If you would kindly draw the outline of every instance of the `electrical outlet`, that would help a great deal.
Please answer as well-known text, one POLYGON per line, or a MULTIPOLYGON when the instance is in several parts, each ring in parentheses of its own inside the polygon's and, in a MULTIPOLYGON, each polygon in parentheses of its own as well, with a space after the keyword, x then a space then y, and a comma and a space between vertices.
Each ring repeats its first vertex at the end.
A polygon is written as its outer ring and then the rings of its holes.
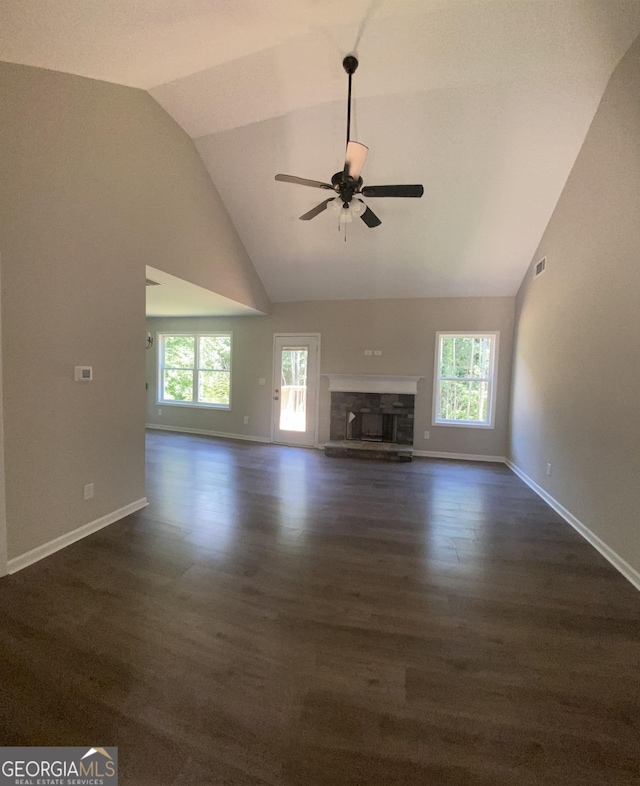
POLYGON ((373 350, 367 349, 364 350, 364 355, 366 356, 370 356, 373 354, 372 351, 373 350))
POLYGON ((427 440, 430 438, 430 431, 426 430, 424 432, 424 439, 427 440))
POLYGON ((382 351, 380 350, 374 350, 374 356, 382 356, 382 351))
POLYGON ((158 408, 158 415, 161 416, 162 416, 162 409, 160 408, 158 408))
POLYGON ((93 482, 88 484, 84 485, 84 499, 85 501, 90 499, 94 497, 94 486, 93 482))
POLYGON ((547 463, 546 466, 546 474, 547 476, 551 476, 551 473, 552 467, 551 463, 547 463))
POLYGON ((244 416, 244 423, 245 425, 249 424, 249 416, 244 416))

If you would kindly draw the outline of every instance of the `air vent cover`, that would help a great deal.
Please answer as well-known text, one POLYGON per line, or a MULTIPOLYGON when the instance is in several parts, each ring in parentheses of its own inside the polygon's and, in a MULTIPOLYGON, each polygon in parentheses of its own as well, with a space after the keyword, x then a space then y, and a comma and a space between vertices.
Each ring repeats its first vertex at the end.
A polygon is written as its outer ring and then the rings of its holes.
POLYGON ((160 285, 160 283, 147 278, 146 281, 146 286, 156 286, 160 285))
POLYGON ((534 268, 534 277, 541 275, 545 271, 546 267, 546 256, 539 260, 536 264, 534 268))

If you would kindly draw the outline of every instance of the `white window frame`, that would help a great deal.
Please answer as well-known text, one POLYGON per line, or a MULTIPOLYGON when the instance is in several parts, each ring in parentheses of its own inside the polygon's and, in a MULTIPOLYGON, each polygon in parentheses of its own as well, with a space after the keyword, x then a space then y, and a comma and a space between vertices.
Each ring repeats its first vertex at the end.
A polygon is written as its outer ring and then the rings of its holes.
POLYGON ((158 351, 157 366, 158 377, 157 382, 157 405, 172 406, 211 409, 226 411, 231 411, 232 392, 233 346, 233 334, 229 331, 207 332, 186 332, 172 331, 163 333, 158 333, 157 340, 158 351), (229 337, 230 343, 229 395, 229 405, 222 404, 198 402, 198 371, 211 369, 200 369, 198 365, 199 361, 199 355, 198 340, 202 337, 229 337), (192 401, 184 402, 163 398, 164 386, 164 373, 165 369, 164 360, 165 338, 178 337, 191 337, 195 339, 195 365, 193 369, 193 388, 192 401))
POLYGON ((476 332, 472 331, 443 331, 436 333, 433 396, 432 425, 437 426, 488 429, 495 429, 495 422, 499 343, 499 331, 476 332), (487 338, 491 339, 490 368, 488 378, 471 377, 459 378, 441 377, 440 373, 441 365, 441 339, 446 338, 487 338), (487 421, 476 421, 446 420, 438 417, 438 413, 440 409, 440 384, 441 380, 461 381, 488 382, 488 398, 487 421))

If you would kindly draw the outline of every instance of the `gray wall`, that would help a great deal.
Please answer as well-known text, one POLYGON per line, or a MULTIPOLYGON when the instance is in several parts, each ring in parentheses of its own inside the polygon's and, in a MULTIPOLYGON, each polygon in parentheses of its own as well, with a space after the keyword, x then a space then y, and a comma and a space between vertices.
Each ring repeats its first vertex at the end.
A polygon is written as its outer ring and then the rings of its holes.
POLYGON ((144 497, 144 421, 145 267, 148 263, 262 311, 269 306, 266 295, 190 139, 145 92, 55 72, 0 63, 0 243, 2 288, 2 342, 8 550, 10 559, 144 497), (73 365, 93 365, 95 381, 87 384, 73 382, 73 365), (95 499, 83 502, 83 485, 95 482, 95 499))
POLYGON ((534 280, 530 269, 518 293, 510 451, 513 462, 636 570, 640 568, 640 249, 640 40, 636 42, 614 72, 573 169, 533 261, 547 254, 547 271, 534 280), (551 477, 546 476, 546 462, 553 464, 551 477))
MULTIPOLYGON (((369 300, 284 303, 273 304, 270 316, 184 319, 148 319, 148 328, 155 336, 158 332, 213 331, 233 331, 232 386, 232 411, 215 411, 162 404, 162 416, 158 416, 156 350, 147 352, 147 423, 269 438, 271 425, 273 333, 321 333, 321 373, 388 374, 425 376, 420 382, 416 405, 415 450, 498 456, 506 456, 514 307, 514 298, 461 298, 453 299, 369 300), (436 331, 485 331, 500 330, 500 348, 496 427, 490 430, 431 425, 432 390, 436 331), (363 349, 381 349, 382 357, 364 356, 363 349), (258 386, 259 377, 267 378, 266 387, 258 386), (430 440, 423 440, 423 430, 430 430, 430 440), (250 416, 249 426, 242 423, 244 415, 250 416)), ((319 443, 328 441, 330 399, 327 377, 321 377, 319 443)))

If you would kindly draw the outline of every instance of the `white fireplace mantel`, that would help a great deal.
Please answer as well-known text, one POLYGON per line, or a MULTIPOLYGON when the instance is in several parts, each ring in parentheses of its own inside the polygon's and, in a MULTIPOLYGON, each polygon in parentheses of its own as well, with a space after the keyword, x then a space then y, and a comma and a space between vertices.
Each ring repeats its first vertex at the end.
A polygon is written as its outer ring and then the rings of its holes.
POLYGON ((374 375, 328 374, 329 382, 329 391, 334 392, 385 393, 400 394, 417 394, 417 382, 425 377, 418 376, 374 375))

